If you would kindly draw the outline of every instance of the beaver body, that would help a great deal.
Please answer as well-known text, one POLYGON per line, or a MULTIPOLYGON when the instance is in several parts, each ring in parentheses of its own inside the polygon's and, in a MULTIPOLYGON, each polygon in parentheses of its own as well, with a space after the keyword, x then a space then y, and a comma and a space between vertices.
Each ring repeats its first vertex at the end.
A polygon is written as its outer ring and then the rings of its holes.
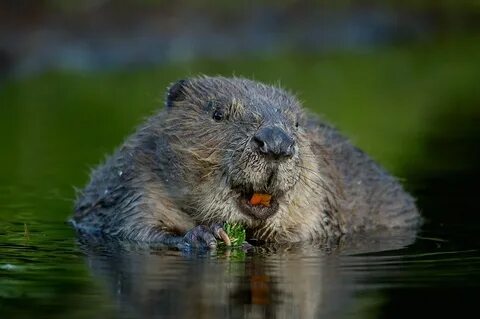
POLYGON ((213 245, 223 222, 244 223, 251 238, 275 242, 293 242, 316 239, 333 239, 349 233, 381 228, 415 227, 420 223, 420 217, 413 199, 397 181, 332 127, 303 110, 296 98, 279 88, 240 78, 199 77, 179 81, 169 88, 165 108, 152 117, 124 142, 120 148, 92 173, 90 182, 78 195, 72 222, 79 230, 135 240, 176 245, 186 244, 213 245), (257 193, 269 195, 270 205, 251 205, 250 197, 257 193))

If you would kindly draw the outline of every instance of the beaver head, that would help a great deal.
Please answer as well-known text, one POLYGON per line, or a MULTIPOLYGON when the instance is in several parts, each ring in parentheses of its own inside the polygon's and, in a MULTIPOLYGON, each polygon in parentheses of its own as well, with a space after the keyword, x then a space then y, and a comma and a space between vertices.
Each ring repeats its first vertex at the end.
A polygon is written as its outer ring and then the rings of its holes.
POLYGON ((170 146, 176 156, 174 166, 178 168, 182 185, 176 184, 177 203, 200 222, 242 222, 251 226, 272 225, 284 227, 283 234, 293 230, 296 224, 306 222, 307 210, 317 210, 325 197, 320 190, 325 188, 319 167, 319 161, 315 159, 304 125, 305 116, 297 99, 280 88, 240 78, 200 77, 176 82, 169 88, 163 122, 163 132, 168 138, 170 146), (251 205, 251 198, 254 193, 268 194, 271 198, 269 205, 251 205))

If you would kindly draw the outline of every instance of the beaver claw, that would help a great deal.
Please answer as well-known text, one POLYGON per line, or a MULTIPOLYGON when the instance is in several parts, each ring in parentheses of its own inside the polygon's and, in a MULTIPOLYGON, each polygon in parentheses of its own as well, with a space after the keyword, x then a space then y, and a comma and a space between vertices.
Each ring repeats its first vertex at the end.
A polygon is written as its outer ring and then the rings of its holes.
POLYGON ((211 249, 216 248, 217 244, 217 239, 222 240, 227 246, 231 246, 231 242, 223 227, 223 225, 219 224, 215 224, 211 226, 200 225, 193 228, 188 231, 183 238, 183 244, 187 247, 202 248, 206 248, 211 249))

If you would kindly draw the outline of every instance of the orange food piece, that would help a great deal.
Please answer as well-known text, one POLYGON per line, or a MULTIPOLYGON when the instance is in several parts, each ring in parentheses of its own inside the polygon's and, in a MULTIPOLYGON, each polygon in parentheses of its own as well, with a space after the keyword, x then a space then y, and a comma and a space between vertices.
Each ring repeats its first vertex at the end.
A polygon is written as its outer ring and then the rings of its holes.
POLYGON ((271 198, 272 196, 268 194, 254 193, 251 198, 250 200, 250 204, 254 206, 259 205, 261 205, 269 207, 270 205, 271 198))

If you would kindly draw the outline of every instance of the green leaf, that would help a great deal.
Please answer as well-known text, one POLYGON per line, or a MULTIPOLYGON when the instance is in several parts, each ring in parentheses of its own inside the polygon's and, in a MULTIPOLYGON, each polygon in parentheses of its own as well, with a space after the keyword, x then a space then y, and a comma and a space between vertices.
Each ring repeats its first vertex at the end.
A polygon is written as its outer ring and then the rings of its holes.
POLYGON ((224 228, 225 231, 229 237, 231 241, 232 247, 239 246, 240 246, 245 242, 246 238, 246 233, 245 228, 242 224, 234 223, 225 223, 224 228))

